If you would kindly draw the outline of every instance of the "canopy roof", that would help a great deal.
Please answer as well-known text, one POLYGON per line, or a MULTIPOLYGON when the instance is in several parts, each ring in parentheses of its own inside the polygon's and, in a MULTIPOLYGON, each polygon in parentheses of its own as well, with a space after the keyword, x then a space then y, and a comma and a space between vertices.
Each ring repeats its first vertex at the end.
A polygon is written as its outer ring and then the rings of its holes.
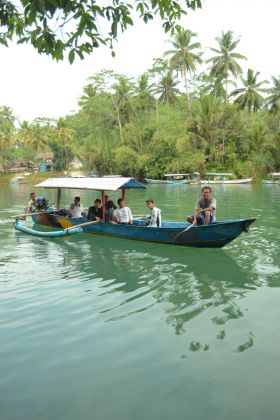
POLYGON ((197 175, 199 175, 199 173, 197 172, 194 172, 190 173, 183 173, 167 174, 163 175, 166 177, 181 176, 197 175))
POLYGON ((204 175, 209 176, 233 176, 233 174, 231 173, 207 173, 204 175))
POLYGON ((59 188, 78 189, 108 191, 115 191, 119 189, 142 188, 147 188, 134 178, 119 177, 109 178, 86 177, 82 178, 68 178, 50 178, 34 186, 36 187, 51 188, 59 188))
POLYGON ((274 173, 269 174, 273 177, 280 177, 280 172, 276 172, 274 173))

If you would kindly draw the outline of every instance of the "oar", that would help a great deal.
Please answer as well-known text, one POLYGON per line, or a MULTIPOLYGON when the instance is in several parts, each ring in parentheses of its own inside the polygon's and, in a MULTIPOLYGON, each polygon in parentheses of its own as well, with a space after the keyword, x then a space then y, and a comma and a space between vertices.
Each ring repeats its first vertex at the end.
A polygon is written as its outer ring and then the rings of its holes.
POLYGON ((97 220, 95 221, 91 221, 83 223, 76 225, 71 226, 64 229, 62 230, 66 231, 73 228, 81 227, 97 223, 101 222, 99 221, 101 220, 97 220))
POLYGON ((48 212, 44 211, 34 212, 29 213, 25 213, 15 216, 10 216, 10 218, 13 218, 17 219, 18 218, 31 216, 35 215, 46 214, 50 214, 56 212, 56 210, 55 210, 48 212))
POLYGON ((194 226, 194 224, 190 224, 187 228, 180 232, 176 235, 173 241, 175 241, 177 237, 187 231, 192 227, 194 226))

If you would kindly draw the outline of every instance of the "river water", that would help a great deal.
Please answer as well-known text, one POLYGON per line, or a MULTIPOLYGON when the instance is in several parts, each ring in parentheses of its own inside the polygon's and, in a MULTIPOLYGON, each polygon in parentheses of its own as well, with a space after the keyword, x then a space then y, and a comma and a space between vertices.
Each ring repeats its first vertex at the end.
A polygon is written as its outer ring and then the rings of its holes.
MULTIPOLYGON (((0 420, 78 420, 139 420, 185 419, 198 420, 275 420, 279 418, 280 278, 279 224, 280 204, 280 185, 249 185, 215 186, 213 194, 218 202, 217 219, 226 219, 256 216, 257 220, 246 233, 222 249, 196 249, 146 243, 85 234, 55 239, 36 238, 14 231, 9 216, 21 212, 33 187, 26 185, 0 185, 0 297, 0 420)), ((163 220, 180 220, 193 212, 194 202, 201 195, 199 186, 151 186, 142 191, 128 191, 127 201, 134 213, 146 213, 145 198, 152 196, 162 211, 163 220)), ((95 197, 95 193, 81 192, 82 203, 87 207, 95 197)), ((72 199, 70 191, 63 193, 63 204, 68 204, 72 199)), ((54 192, 48 193, 48 199, 55 200, 54 192)), ((118 194, 114 193, 109 196, 116 201, 118 194)))

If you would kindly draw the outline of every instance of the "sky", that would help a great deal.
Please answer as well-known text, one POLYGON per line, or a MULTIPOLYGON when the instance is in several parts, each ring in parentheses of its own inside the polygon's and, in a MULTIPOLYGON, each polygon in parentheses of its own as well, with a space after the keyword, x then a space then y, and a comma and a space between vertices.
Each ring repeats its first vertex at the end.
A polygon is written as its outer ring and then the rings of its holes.
MULTIPOLYGON (((111 57, 110 49, 102 46, 82 61, 76 60, 71 66, 66 59, 62 62, 56 62, 48 56, 38 54, 33 47, 26 45, 18 46, 14 44, 7 48, 0 45, 0 106, 9 106, 20 121, 26 120, 30 122, 38 117, 59 118, 78 110, 78 102, 88 78, 95 73, 105 69, 111 69, 131 77, 136 77, 152 67, 153 59, 161 57, 164 51, 170 49, 168 42, 169 36, 165 34, 158 19, 146 25, 138 20, 134 21, 134 26, 120 36, 118 42, 115 46, 116 58, 111 57)), ((218 47, 214 38, 229 30, 233 31, 235 37, 241 36, 237 51, 246 56, 248 60, 239 62, 246 73, 248 68, 261 72, 259 80, 270 80, 272 75, 276 77, 280 76, 280 57, 279 53, 280 27, 279 23, 280 9, 280 0, 211 0, 203 0, 202 10, 188 11, 188 15, 181 20, 181 26, 199 34, 196 39, 200 42, 205 53, 205 58, 212 56, 209 47, 218 47)))

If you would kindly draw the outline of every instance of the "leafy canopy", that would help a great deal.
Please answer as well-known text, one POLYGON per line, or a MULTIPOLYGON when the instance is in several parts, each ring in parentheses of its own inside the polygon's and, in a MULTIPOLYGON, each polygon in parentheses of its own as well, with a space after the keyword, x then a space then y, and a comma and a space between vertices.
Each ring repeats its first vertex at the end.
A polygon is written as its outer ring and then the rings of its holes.
POLYGON ((186 14, 185 8, 201 8, 201 0, 139 0, 135 2, 122 0, 103 1, 87 0, 20 0, 16 2, 12 0, 0 0, 0 43, 6 46, 12 39, 16 39, 18 43, 29 43, 40 53, 50 55, 58 61, 63 59, 66 52, 71 64, 77 56, 83 59, 85 55, 90 53, 101 44, 109 46, 114 56, 113 43, 118 37, 119 31, 124 32, 129 26, 133 26, 133 20, 132 15, 138 17, 147 23, 157 15, 162 19, 164 31, 173 33, 179 28, 178 23, 182 15, 186 14))

